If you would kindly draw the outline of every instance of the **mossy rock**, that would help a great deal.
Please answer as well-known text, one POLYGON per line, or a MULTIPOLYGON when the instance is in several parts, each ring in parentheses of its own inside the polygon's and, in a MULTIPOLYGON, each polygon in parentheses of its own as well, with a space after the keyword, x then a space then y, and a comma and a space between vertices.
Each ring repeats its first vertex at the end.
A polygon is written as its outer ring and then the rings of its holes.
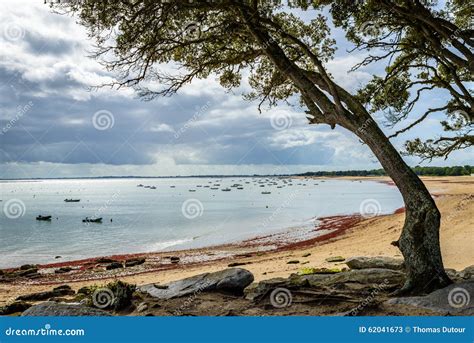
POLYGON ((298 271, 298 275, 302 275, 321 274, 331 274, 340 273, 341 271, 341 269, 337 268, 320 268, 304 267, 306 268, 302 268, 298 271))
POLYGON ((341 256, 336 256, 332 257, 329 257, 324 260, 327 262, 341 262, 345 261, 345 258, 341 256))

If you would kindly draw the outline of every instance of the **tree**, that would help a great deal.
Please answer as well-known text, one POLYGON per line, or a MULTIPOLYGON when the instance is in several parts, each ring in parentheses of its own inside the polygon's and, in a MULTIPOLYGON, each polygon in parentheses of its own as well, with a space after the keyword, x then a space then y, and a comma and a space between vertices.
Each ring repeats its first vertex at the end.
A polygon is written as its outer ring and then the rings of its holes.
POLYGON ((356 45, 355 49, 369 51, 369 56, 353 69, 382 61, 387 61, 386 74, 382 76, 376 76, 359 94, 362 101, 369 107, 371 112, 384 111, 391 127, 409 116, 413 111, 414 106, 422 99, 425 93, 432 94, 433 90, 443 90, 449 100, 437 107, 428 108, 409 125, 395 132, 389 138, 395 137, 411 129, 436 113, 445 113, 446 119, 441 122, 445 135, 423 141, 418 138, 406 142, 406 150, 408 154, 414 154, 426 159, 437 157, 447 158, 453 151, 474 146, 473 122, 474 116, 474 102, 473 93, 468 84, 473 81, 474 65, 474 34, 472 18, 472 3, 467 0, 449 0, 443 7, 435 1, 409 0, 375 0, 353 1, 346 0, 326 1, 322 0, 319 5, 330 4, 336 25, 343 27, 347 33, 347 38, 356 45))
MULTIPOLYGON (((307 23, 277 2, 225 0, 166 1, 138 0, 102 1, 86 0, 72 5, 71 10, 79 16, 80 22, 88 28, 91 36, 97 40, 98 48, 96 56, 110 70, 117 72, 120 78, 113 85, 134 87, 146 99, 174 94, 184 85, 195 79, 218 75, 222 86, 230 88, 240 85, 243 71, 250 71, 249 81, 254 91, 246 97, 273 105, 298 98, 305 109, 310 124, 327 124, 333 128, 338 125, 356 134, 373 152, 401 192, 406 206, 406 218, 398 245, 403 254, 407 268, 407 281, 399 293, 425 293, 452 283, 444 270, 439 243, 440 213, 427 189, 415 173, 409 168, 370 115, 357 95, 351 94, 332 79, 324 65, 333 55, 335 42, 330 36, 325 16, 320 14, 307 23), (180 74, 168 74, 162 66, 168 63, 179 65, 180 74)), ((307 9, 305 0, 294 4, 302 10, 307 9)))

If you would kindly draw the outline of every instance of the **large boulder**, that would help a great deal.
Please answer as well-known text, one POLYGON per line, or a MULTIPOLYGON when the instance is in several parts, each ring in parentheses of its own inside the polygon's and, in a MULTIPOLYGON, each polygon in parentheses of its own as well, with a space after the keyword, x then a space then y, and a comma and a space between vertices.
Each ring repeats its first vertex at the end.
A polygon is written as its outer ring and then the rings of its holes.
POLYGON ((161 299, 169 299, 202 292, 217 291, 221 291, 236 294, 242 294, 245 287, 252 283, 254 279, 253 274, 245 269, 237 268, 230 268, 218 272, 202 274, 176 281, 163 285, 148 284, 138 288, 139 291, 147 293, 153 297, 161 299))
POLYGON ((382 268, 385 269, 400 270, 404 268, 404 263, 403 259, 399 259, 390 257, 380 256, 375 257, 353 257, 349 258, 346 262, 349 268, 354 269, 382 268))
POLYGON ((474 281, 466 281, 468 282, 457 283, 431 293, 425 296, 392 298, 385 302, 386 305, 393 306, 407 306, 413 308, 418 308, 427 309, 436 312, 441 315, 461 315, 470 316, 474 315, 474 281))
POLYGON ((79 304, 74 304, 51 302, 45 302, 40 304, 32 306, 22 313, 22 316, 111 316, 108 312, 83 305, 79 304))

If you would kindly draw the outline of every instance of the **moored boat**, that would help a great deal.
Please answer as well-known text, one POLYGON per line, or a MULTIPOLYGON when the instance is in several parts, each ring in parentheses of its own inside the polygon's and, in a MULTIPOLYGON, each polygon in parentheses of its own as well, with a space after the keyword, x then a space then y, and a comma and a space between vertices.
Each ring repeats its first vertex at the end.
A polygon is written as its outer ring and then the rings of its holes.
POLYGON ((80 199, 66 199, 63 201, 68 202, 80 202, 80 199))
POLYGON ((36 220, 43 221, 51 221, 52 216, 51 215, 47 216, 38 215, 36 218, 36 220))
POLYGON ((84 223, 102 223, 102 217, 98 218, 91 218, 87 217, 81 221, 84 223))

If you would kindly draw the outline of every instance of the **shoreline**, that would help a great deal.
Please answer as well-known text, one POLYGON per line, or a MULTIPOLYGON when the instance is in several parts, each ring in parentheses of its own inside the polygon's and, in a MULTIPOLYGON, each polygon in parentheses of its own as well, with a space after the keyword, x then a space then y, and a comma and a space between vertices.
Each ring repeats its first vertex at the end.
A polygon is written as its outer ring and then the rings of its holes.
MULTIPOLYGON (((288 250, 298 247, 302 247, 331 238, 342 233, 363 219, 359 212, 344 214, 337 214, 321 217, 316 217, 309 219, 314 222, 314 225, 294 226, 277 229, 272 232, 255 236, 232 242, 226 243, 221 243, 193 248, 181 248, 157 251, 143 251, 120 253, 108 255, 96 255, 88 257, 83 257, 34 264, 40 268, 57 268, 69 266, 83 266, 93 263, 98 260, 103 259, 123 260, 135 258, 159 257, 162 255, 178 255, 202 251, 228 250, 253 249, 257 252, 277 251, 288 250), (341 226, 345 226, 343 230, 340 230, 341 226), (335 231, 334 233, 325 231, 335 231), (315 232, 320 234, 315 236, 315 232)), ((390 178, 383 176, 367 176, 363 177, 357 176, 316 176, 312 177, 304 176, 288 176, 297 179, 330 180, 372 181, 394 187, 396 186, 390 178)), ((19 268, 23 265, 32 264, 27 262, 5 267, 1 267, 0 271, 11 271, 19 268)), ((379 217, 394 214, 404 210, 403 206, 390 213, 376 215, 379 217)), ((209 261, 216 260, 209 257, 209 261)), ((54 256, 53 252, 50 256, 54 256)), ((207 262, 203 260, 199 262, 207 262)))
MULTIPOLYGON (((165 283, 201 273, 221 270, 233 265, 250 270, 254 275, 256 281, 276 277, 286 277, 303 267, 325 267, 334 268, 345 263, 331 263, 324 260, 333 256, 384 256, 401 257, 400 251, 389 244, 398 238, 404 219, 404 209, 400 208, 393 213, 364 219, 359 215, 332 216, 321 218, 318 226, 312 228, 311 232, 319 234, 307 239, 282 242, 282 232, 248 239, 241 242, 204 248, 152 253, 141 253, 117 255, 46 264, 38 266, 40 277, 32 279, 24 278, 8 281, 0 280, 0 304, 4 303, 20 294, 49 289, 51 285, 70 283, 74 289, 93 284, 104 284, 109 281, 118 279, 134 284, 157 283, 165 283), (121 260, 145 258, 146 262, 135 267, 106 270, 105 266, 109 263, 101 263, 100 260, 121 260), (72 271, 62 274, 56 274, 55 270, 62 267, 71 267, 72 271), (277 245, 272 249, 261 249, 270 243, 277 245), (170 257, 179 257, 179 263, 172 263, 170 257), (288 264, 291 260, 299 262, 288 264)), ((446 267, 460 270, 474 263, 474 251, 471 250, 474 224, 474 220, 470 214, 474 209, 474 177, 425 177, 423 180, 434 197, 442 213, 441 244, 446 267)), ((367 180, 391 182, 387 177, 342 177, 342 179, 367 180)))

